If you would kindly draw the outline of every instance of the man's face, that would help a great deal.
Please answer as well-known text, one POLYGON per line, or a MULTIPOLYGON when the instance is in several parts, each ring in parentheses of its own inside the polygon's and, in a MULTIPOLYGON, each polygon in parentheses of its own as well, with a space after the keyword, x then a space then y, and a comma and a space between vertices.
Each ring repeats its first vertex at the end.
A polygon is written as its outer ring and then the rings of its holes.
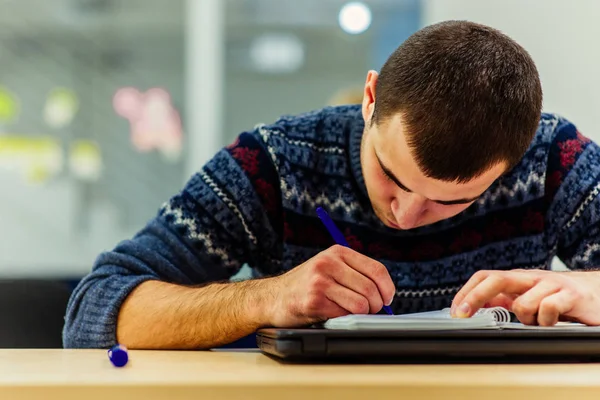
POLYGON ((363 104, 363 116, 365 120, 365 128, 361 145, 361 165, 370 201, 377 216, 387 227, 405 230, 427 225, 452 217, 463 211, 479 198, 506 169, 505 163, 499 163, 481 175, 466 183, 447 182, 429 178, 422 173, 406 141, 406 131, 400 113, 380 124, 371 124, 370 119, 374 105, 366 98, 370 96, 366 92, 363 104))

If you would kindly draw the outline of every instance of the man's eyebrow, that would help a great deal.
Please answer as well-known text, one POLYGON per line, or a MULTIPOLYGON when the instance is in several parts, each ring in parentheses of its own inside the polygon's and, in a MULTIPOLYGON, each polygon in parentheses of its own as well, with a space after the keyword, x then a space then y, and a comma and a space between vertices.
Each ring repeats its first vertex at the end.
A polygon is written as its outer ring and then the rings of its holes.
MULTIPOLYGON (((376 158, 381 168, 386 175, 399 187, 403 190, 412 194, 412 190, 411 190, 400 182, 400 181, 382 162, 376 152, 375 154, 376 158)), ((478 199, 481 195, 471 198, 467 198, 452 200, 433 200, 431 199, 429 200, 442 205, 447 205, 468 204, 478 199)))

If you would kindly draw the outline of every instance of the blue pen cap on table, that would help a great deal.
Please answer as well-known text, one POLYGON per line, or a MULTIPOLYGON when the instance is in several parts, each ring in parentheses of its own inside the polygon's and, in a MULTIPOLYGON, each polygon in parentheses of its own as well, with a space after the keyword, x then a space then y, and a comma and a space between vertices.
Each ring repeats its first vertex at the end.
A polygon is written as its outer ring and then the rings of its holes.
POLYGON ((122 345, 116 345, 108 350, 108 356, 112 364, 116 367, 122 367, 126 365, 128 361, 128 353, 126 347, 122 345))

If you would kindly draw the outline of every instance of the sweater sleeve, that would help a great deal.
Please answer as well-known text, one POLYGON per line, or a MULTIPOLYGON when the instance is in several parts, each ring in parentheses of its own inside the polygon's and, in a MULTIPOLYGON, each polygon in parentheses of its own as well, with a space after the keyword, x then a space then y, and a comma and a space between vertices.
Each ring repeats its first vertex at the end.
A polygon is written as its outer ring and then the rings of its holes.
POLYGON ((269 154, 257 131, 241 133, 234 143, 222 149, 196 174, 188 181, 182 191, 164 204, 155 218, 133 237, 118 244, 112 251, 104 252, 96 259, 91 272, 79 282, 68 303, 63 332, 63 343, 65 348, 106 348, 115 344, 117 316, 124 300, 137 285, 148 280, 159 280, 176 284, 191 285, 227 280, 245 264, 261 266, 261 270, 269 272, 277 269, 281 251, 281 199, 278 174, 269 154))
POLYGON ((546 185, 546 194, 550 199, 548 212, 549 242, 555 253, 569 269, 596 269, 600 267, 600 149, 597 144, 581 134, 573 124, 561 119, 557 132, 550 146, 546 185))

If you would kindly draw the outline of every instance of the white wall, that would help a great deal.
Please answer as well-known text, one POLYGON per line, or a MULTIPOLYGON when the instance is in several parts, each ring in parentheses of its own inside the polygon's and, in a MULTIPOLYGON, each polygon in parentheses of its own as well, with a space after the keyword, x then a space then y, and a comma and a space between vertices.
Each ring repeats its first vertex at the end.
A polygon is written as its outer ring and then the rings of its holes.
POLYGON ((594 0, 567 1, 563 0, 424 0, 423 23, 426 25, 448 19, 464 19, 485 24, 501 30, 525 47, 536 62, 541 77, 544 93, 544 110, 561 114, 575 123, 584 135, 600 143, 600 121, 597 117, 600 107, 600 46, 597 42, 600 38, 600 1, 594 0))

